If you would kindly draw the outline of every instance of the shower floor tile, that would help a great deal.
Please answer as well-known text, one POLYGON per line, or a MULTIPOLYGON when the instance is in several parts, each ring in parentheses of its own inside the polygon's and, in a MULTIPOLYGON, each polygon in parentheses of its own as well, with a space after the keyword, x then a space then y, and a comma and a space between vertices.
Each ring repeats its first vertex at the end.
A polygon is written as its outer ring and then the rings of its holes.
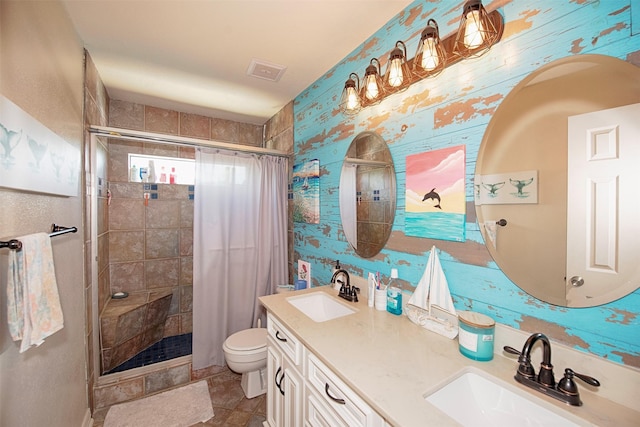
POLYGON ((115 373, 156 363, 188 355, 192 353, 192 333, 168 337, 164 338, 120 365, 106 373, 108 374, 115 373))

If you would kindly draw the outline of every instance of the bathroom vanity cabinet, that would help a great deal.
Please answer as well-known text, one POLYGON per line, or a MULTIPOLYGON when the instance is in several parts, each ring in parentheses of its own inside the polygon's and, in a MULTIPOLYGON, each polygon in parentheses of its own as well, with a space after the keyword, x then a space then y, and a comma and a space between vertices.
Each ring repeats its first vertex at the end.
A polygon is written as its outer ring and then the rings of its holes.
MULTIPOLYGON (((554 343, 553 360, 558 376, 562 367, 579 367, 582 372, 595 375, 603 385, 594 392, 583 384, 579 385, 582 406, 570 406, 518 383, 513 379, 518 366, 517 358, 497 352, 490 362, 473 361, 460 353, 457 340, 451 340, 413 324, 405 316, 397 316, 368 307, 365 294, 358 302, 341 302, 333 288, 326 286, 261 297, 260 301, 267 310, 268 352, 267 424, 271 427, 315 426, 422 427, 427 423, 441 427, 458 426, 458 422, 424 398, 471 369, 481 371, 489 377, 551 411, 574 421, 576 425, 594 425, 612 427, 637 427, 640 417, 635 400, 640 377, 637 372, 554 343), (350 314, 327 321, 315 321, 291 303, 292 298, 313 293, 323 293, 351 309, 350 314), (615 401, 605 396, 616 396, 615 401)), ((505 345, 520 346, 530 334, 504 327, 497 324, 495 348, 500 349, 505 345)), ((534 356, 536 366, 541 359, 541 353, 534 356)))
POLYGON ((371 427, 381 427, 385 425, 384 420, 316 356, 305 347, 295 335, 269 314, 267 318, 268 339, 267 344, 268 349, 267 366, 268 377, 267 398, 267 421, 271 427, 318 426, 371 427))
POLYGON ((269 314, 267 322, 267 329, 268 333, 267 344, 267 421, 271 427, 293 427, 303 425, 303 401, 304 393, 303 362, 306 351, 297 338, 269 314))

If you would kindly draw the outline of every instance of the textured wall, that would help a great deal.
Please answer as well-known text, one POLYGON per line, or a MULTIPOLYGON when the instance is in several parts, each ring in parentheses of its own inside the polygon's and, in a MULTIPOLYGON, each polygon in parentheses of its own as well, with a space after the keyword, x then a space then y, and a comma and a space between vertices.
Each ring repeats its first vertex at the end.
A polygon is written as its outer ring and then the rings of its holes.
POLYGON ((295 164, 318 158, 321 166, 321 221, 319 225, 294 223, 295 259, 311 261, 314 285, 326 284, 330 280, 332 260, 338 259, 352 273, 362 276, 378 270, 387 277, 392 267, 397 267, 407 293, 418 282, 424 270, 430 248, 435 243, 441 251, 441 259, 457 308, 482 312, 509 326, 531 332, 538 331, 578 349, 625 365, 640 367, 640 291, 616 301, 596 308, 574 309, 553 306, 531 297, 510 282, 492 260, 485 248, 475 220, 472 185, 476 157, 486 126, 502 100, 521 79, 544 64, 571 55, 592 53, 610 55, 640 66, 639 5, 631 0, 592 1, 586 0, 543 2, 535 0, 497 0, 484 2, 488 10, 500 10, 506 25, 501 42, 480 58, 461 62, 451 66, 438 76, 412 85, 406 92, 390 96, 379 105, 365 109, 350 119, 337 112, 337 103, 345 81, 352 71, 361 76, 371 57, 379 57, 383 66, 396 40, 405 40, 410 58, 414 54, 419 34, 431 17, 438 22, 442 36, 456 31, 463 2, 451 0, 435 1, 418 0, 394 18, 295 99, 295 164), (339 217, 338 188, 342 160, 351 141, 358 133, 367 130, 378 132, 387 142, 396 164, 398 201, 391 239, 381 253, 369 260, 358 257, 345 240, 339 217), (467 158, 466 177, 467 212, 466 242, 462 243, 407 237, 404 233, 405 158, 409 155, 464 144, 467 158))
MULTIPOLYGON (((64 318, 64 328, 47 339, 41 346, 20 354, 16 343, 12 342, 7 329, 5 303, 7 249, 0 252, 0 284, 3 294, 0 301, 0 426, 81 426, 88 409, 85 378, 85 321, 83 271, 82 187, 77 197, 64 197, 0 189, 0 236, 5 237, 49 231, 52 223, 78 227, 78 233, 55 237, 52 242, 57 281, 64 318)), ((45 1, 2 1, 0 5, 1 75, 0 92, 41 123, 80 151, 82 142, 83 66, 83 49, 61 3, 45 1)), ((80 176, 81 170, 75 171, 80 176)))

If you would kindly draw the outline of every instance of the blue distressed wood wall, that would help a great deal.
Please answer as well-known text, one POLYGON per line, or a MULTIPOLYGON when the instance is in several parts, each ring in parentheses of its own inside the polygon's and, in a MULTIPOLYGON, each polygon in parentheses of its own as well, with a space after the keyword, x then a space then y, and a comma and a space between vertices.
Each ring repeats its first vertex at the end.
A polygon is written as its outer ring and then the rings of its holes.
POLYGON ((320 224, 294 223, 294 242, 295 260, 302 259, 311 262, 313 285, 327 284, 331 278, 333 262, 337 259, 353 274, 365 276, 370 270, 388 276, 391 267, 397 267, 407 289, 416 285, 424 271, 429 249, 435 243, 441 251, 441 259, 457 308, 482 312, 509 326, 531 332, 538 331, 583 351, 629 366, 640 367, 640 290, 609 304, 593 308, 571 309, 550 305, 528 295, 512 283, 495 264, 486 250, 475 219, 472 184, 477 154, 486 126, 502 100, 521 79, 544 64, 566 56, 591 53, 613 56, 640 66, 640 18, 640 3, 636 0, 496 0, 483 2, 488 11, 499 10, 506 22, 502 41, 484 56, 452 65, 434 79, 424 80, 353 117, 344 117, 337 109, 338 100, 349 73, 354 72, 361 76, 372 57, 379 57, 384 64, 396 40, 405 40, 409 57, 413 56, 420 33, 431 17, 438 22, 443 37, 456 31, 464 1, 458 0, 417 0, 390 21, 294 100, 295 164, 319 158, 321 170, 320 224), (366 130, 378 132, 387 142, 396 165, 398 201, 392 236, 380 254, 372 259, 361 259, 349 246, 342 231, 339 212, 338 186, 343 156, 355 135, 366 130), (404 236, 405 157, 409 155, 460 144, 466 144, 467 241, 463 243, 440 241, 404 236))

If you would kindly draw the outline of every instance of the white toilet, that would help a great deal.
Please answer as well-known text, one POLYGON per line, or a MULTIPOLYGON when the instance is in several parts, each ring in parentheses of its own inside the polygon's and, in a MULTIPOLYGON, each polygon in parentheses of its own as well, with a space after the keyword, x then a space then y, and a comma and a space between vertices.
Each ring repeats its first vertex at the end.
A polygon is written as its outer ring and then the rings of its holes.
MULTIPOLYGON (((242 374, 241 386, 247 398, 252 398, 260 395, 266 393, 267 385, 267 374, 266 370, 267 360, 267 328, 260 328, 260 321, 258 321, 258 327, 244 330, 234 333, 226 339, 223 345, 223 350, 228 367, 234 372, 242 374)), ((288 285, 277 286, 276 293, 282 293, 291 291, 294 286, 288 285)))
POLYGON ((265 393, 267 386, 266 370, 267 360, 267 328, 251 328, 234 333, 225 340, 223 347, 226 362, 229 368, 234 372, 242 374, 241 386, 247 398, 252 398, 265 393))

